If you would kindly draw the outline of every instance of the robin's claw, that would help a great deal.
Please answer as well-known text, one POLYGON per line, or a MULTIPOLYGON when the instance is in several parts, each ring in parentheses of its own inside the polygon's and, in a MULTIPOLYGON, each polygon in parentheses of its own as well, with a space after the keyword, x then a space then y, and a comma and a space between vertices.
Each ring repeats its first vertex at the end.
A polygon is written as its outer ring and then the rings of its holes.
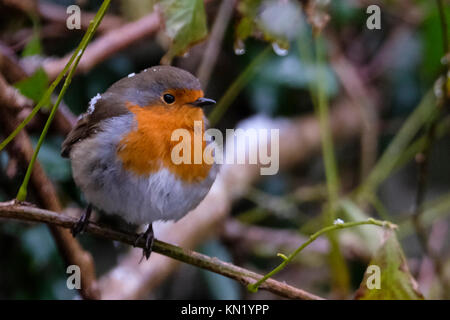
POLYGON ((135 248, 143 238, 144 242, 145 240, 145 244, 143 247, 143 256, 145 256, 147 260, 148 260, 151 254, 154 240, 154 235, 152 225, 150 223, 147 229, 144 233, 138 234, 138 235, 134 243, 135 248))
POLYGON ((86 228, 89 223, 89 219, 91 215, 92 210, 92 206, 89 204, 86 210, 80 218, 78 222, 71 228, 71 232, 74 237, 75 237, 79 234, 85 231, 86 228))

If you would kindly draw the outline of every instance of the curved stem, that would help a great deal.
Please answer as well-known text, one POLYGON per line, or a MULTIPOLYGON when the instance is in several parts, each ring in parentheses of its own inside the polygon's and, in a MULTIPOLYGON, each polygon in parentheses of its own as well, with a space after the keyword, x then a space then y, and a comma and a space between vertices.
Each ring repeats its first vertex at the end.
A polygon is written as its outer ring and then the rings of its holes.
POLYGON ((288 256, 278 254, 284 261, 278 266, 270 272, 253 284, 248 285, 248 289, 252 292, 256 292, 259 287, 267 280, 280 271, 285 268, 287 264, 293 260, 302 250, 314 241, 323 234, 339 229, 349 228, 362 225, 374 225, 383 227, 387 227, 393 229, 397 227, 395 225, 387 221, 382 221, 369 218, 368 220, 362 221, 342 223, 336 223, 332 226, 328 226, 318 231, 309 237, 309 239, 288 256))

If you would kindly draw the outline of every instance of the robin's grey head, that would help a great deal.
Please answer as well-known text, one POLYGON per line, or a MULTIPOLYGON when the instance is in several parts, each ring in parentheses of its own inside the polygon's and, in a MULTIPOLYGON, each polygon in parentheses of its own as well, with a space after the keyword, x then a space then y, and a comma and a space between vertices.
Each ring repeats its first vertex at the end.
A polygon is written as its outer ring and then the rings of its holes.
POLYGON ((215 101, 203 97, 203 92, 199 80, 190 73, 182 69, 170 66, 155 66, 144 70, 137 74, 131 74, 111 86, 105 93, 107 95, 113 95, 123 101, 129 102, 143 107, 157 105, 170 106, 187 104, 200 107, 215 103, 215 101))

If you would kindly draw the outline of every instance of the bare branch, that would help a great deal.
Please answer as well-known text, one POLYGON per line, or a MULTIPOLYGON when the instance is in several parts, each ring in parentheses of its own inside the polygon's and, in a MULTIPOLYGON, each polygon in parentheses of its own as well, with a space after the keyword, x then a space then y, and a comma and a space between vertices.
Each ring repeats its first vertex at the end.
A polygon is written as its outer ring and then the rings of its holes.
POLYGON ((0 104, 16 112, 23 110, 24 108, 28 108, 32 107, 33 103, 31 100, 21 95, 17 89, 9 85, 0 73, 0 104))
POLYGON ((209 36, 208 41, 203 57, 202 62, 197 72, 197 75, 205 91, 208 83, 219 53, 221 47, 221 43, 223 39, 227 26, 232 15, 234 6, 235 4, 235 0, 228 0, 226 1, 222 1, 210 35, 209 36))
MULTIPOLYGON (((155 240, 153 246, 153 251, 180 261, 211 271, 236 280, 244 285, 252 284, 263 276, 248 270, 220 260, 186 249, 169 244, 161 241, 155 240)), ((68 216, 45 210, 18 204, 13 201, 0 204, 0 217, 4 218, 45 223, 64 228, 70 228, 77 223, 76 219, 68 216)), ((141 248, 145 247, 145 240, 141 238, 135 243, 137 235, 118 231, 91 223, 86 227, 86 232, 106 239, 118 241, 131 245, 135 245, 141 248)), ((286 298, 308 300, 320 300, 321 298, 305 291, 271 279, 264 283, 260 288, 271 292, 286 298)))

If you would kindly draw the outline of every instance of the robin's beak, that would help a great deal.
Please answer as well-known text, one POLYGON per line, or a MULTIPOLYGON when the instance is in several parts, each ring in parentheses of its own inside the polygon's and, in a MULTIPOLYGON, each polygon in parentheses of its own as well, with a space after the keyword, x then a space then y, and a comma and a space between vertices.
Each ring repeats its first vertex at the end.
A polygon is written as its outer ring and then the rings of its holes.
POLYGON ((211 99, 205 98, 201 97, 203 98, 198 98, 197 100, 192 103, 191 104, 195 106, 202 107, 204 107, 210 105, 216 104, 216 101, 215 101, 211 99))

